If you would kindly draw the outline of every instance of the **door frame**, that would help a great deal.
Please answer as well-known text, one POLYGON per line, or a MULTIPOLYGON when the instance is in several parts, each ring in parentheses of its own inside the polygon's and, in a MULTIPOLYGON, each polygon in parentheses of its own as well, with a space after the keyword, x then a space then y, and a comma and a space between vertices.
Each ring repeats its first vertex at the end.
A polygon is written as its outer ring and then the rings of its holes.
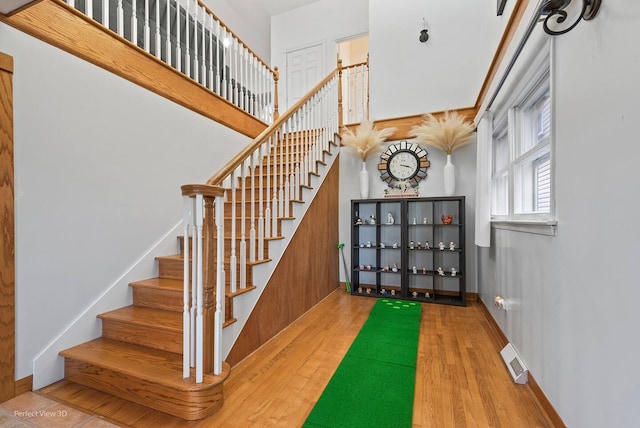
POLYGON ((0 181, 0 214, 0 232, 2 236, 0 243, 0 314, 0 377, 0 403, 12 398, 16 395, 15 367, 15 240, 14 163, 13 119, 13 57, 0 52, 0 118, 0 162, 0 175, 4 179, 0 181))

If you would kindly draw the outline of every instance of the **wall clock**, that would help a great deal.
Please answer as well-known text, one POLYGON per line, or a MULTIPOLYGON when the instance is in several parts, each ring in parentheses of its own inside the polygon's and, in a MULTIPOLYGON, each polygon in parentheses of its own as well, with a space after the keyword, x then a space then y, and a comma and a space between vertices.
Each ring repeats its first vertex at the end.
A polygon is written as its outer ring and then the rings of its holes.
POLYGON ((386 192, 400 193, 408 193, 417 195, 417 190, 419 182, 427 177, 427 169, 430 165, 427 155, 428 153, 416 143, 408 143, 406 140, 401 142, 390 144, 386 150, 380 156, 380 162, 378 166, 381 178, 388 185, 390 190, 386 192))

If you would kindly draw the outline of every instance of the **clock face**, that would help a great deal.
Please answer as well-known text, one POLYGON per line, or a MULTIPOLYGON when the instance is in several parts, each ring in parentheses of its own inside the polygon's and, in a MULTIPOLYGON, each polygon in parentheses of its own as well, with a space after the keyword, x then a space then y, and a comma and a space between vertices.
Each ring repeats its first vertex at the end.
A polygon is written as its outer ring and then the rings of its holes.
POLYGON ((427 169, 430 164, 427 158, 427 152, 416 143, 408 143, 406 140, 401 142, 392 144, 381 154, 378 168, 380 172, 382 180, 386 182, 391 188, 403 186, 417 187, 419 182, 427 176, 427 169))
POLYGON ((419 159, 414 152, 407 150, 400 150, 391 155, 388 162, 388 170, 391 176, 397 180, 404 181, 414 176, 419 170, 419 159))

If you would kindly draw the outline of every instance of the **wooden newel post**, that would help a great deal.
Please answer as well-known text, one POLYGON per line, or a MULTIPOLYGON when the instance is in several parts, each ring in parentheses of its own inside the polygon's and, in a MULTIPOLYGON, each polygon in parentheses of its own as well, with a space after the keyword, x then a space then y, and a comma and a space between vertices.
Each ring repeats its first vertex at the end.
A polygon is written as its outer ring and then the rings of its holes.
POLYGON ((342 59, 338 58, 337 62, 338 76, 338 129, 342 128, 343 124, 343 109, 342 98, 343 94, 342 85, 342 59))
POLYGON ((216 251, 217 241, 214 235, 215 230, 214 213, 215 198, 207 195, 204 199, 203 250, 203 339, 203 369, 204 373, 209 373, 213 372, 214 366, 214 329, 216 278, 216 251))
POLYGON ((279 73, 277 65, 274 69, 274 121, 278 119, 279 117, 279 102, 278 89, 279 73))

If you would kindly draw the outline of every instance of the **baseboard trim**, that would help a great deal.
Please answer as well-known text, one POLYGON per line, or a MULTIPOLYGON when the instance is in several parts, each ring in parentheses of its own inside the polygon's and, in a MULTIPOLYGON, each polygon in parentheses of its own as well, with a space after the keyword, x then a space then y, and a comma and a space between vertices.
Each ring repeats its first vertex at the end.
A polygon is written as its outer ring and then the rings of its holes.
MULTIPOLYGON (((528 377, 528 383, 524 385, 529 389, 538 407, 543 414, 550 426, 557 428, 566 428, 566 425, 540 387, 530 371, 528 377)), ((508 339, 497 323, 484 303, 481 299, 477 298, 478 305, 480 309, 484 314, 490 326, 492 332, 496 341, 496 351, 499 351, 508 343, 508 339)))
POLYGON ((33 389, 33 377, 34 376, 30 375, 26 377, 15 381, 15 396, 21 395, 21 394, 32 391, 33 389))

